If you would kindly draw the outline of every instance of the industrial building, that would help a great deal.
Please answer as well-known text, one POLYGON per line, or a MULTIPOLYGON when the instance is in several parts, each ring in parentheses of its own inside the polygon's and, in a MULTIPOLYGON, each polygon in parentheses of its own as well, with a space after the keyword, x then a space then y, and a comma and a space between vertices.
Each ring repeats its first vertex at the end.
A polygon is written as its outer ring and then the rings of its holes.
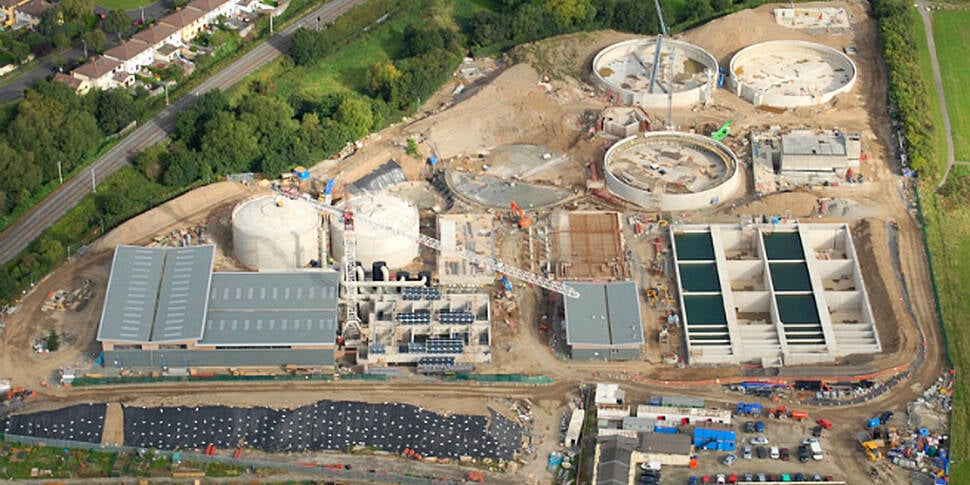
POLYGON ((843 132, 835 130, 809 130, 805 129, 786 131, 776 128, 765 131, 751 131, 751 138, 756 192, 764 194, 775 192, 782 183, 800 184, 804 183, 825 184, 837 184, 852 178, 853 171, 859 167, 862 156, 861 135, 857 132, 843 132))
POLYGON ((635 485, 638 473, 639 465, 643 463, 654 463, 664 466, 688 466, 693 452, 692 437, 686 434, 639 433, 633 436, 623 434, 599 435, 595 448, 592 484, 600 485, 635 485))
POLYGON ((175 368, 204 367, 257 367, 291 365, 317 367, 333 365, 337 325, 338 273, 329 271, 229 273, 211 271, 216 247, 210 245, 180 248, 149 248, 119 245, 114 256, 97 337, 103 348, 105 366, 175 368))
MULTIPOLYGON (((373 364, 416 364, 420 368, 450 370, 454 367, 489 362, 491 358, 491 334, 489 294, 485 292, 465 293, 442 293, 437 287, 403 287, 400 294, 395 291, 382 291, 359 298, 368 344, 357 350, 357 362, 373 364)), ((367 282, 360 285, 366 289, 367 282)))
POLYGON ((305 201, 269 196, 261 196, 239 204, 232 212, 233 246, 235 256, 238 261, 249 268, 260 271, 273 270, 287 270, 309 266, 312 261, 321 261, 321 216, 315 208, 305 201))
POLYGON ((495 280, 495 273, 489 268, 484 268, 464 258, 456 256, 453 251, 467 251, 482 257, 495 258, 493 236, 493 217, 487 214, 443 214, 438 216, 438 228, 439 240, 446 251, 439 251, 437 256, 438 282, 442 285, 471 286, 492 284, 495 280))
POLYGON ((575 360, 639 360, 644 342, 644 338, 639 295, 636 282, 595 283, 569 282, 568 284, 582 295, 578 298, 564 298, 565 314, 563 325, 566 333, 566 341, 571 358, 575 360))
POLYGON ((636 417, 641 419, 652 420, 661 423, 670 423, 666 426, 676 426, 691 425, 705 423, 716 423, 730 425, 732 420, 732 414, 730 410, 718 409, 695 408, 663 406, 639 405, 637 408, 636 417))
POLYGON ((881 348, 865 286, 848 226, 844 224, 778 224, 756 225, 683 225, 671 228, 671 233, 688 359, 692 364, 728 364, 755 363, 766 367, 831 362, 846 355, 879 353, 881 348))

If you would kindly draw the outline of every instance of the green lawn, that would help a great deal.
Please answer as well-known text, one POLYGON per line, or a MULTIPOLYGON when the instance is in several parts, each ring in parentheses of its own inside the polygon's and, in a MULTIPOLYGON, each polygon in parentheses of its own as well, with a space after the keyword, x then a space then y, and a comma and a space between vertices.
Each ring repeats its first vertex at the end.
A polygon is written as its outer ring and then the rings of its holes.
POLYGON ((966 88, 970 83, 970 71, 967 67, 967 59, 970 59, 970 31, 967 27, 970 23, 970 11, 939 11, 934 14, 934 36, 938 52, 944 86, 948 102, 948 109, 954 135, 955 156, 957 160, 970 161, 970 92, 966 88))
POLYGON ((129 10, 138 9, 154 3, 155 0, 98 0, 94 3, 99 6, 114 10, 118 9, 129 10))
MULTIPOLYGON (((366 35, 362 35, 315 65, 302 67, 294 66, 290 59, 282 56, 266 65, 229 91, 230 98, 240 97, 255 80, 269 87, 286 100, 295 95, 308 100, 318 100, 327 94, 362 90, 366 77, 366 72, 375 63, 391 60, 401 47, 402 34, 407 25, 420 25, 422 17, 428 13, 407 3, 401 3, 391 14, 390 18, 383 24, 371 28, 366 35)), ((467 19, 476 11, 486 8, 487 3, 480 0, 456 0, 432 14, 439 16, 447 16, 460 23, 467 19)))
MULTIPOLYGON (((940 304, 948 340, 948 349, 959 377, 970 368, 970 332, 965 331, 970 313, 970 300, 965 297, 970 288, 970 207, 961 201, 948 199, 932 193, 932 184, 924 184, 923 209, 935 280, 938 288, 940 304)), ((953 132, 957 160, 970 160, 970 137, 966 132, 970 127, 970 96, 964 88, 970 80, 964 61, 970 53, 970 33, 964 28, 970 21, 970 12, 936 12, 934 16, 934 34, 953 132)), ((970 483, 970 418, 970 402, 966 399, 967 379, 963 377, 958 379, 951 425, 951 454, 955 457, 951 469, 951 483, 970 483)), ((941 118, 922 25, 914 10, 914 22, 918 27, 918 46, 920 53, 921 69, 930 89, 928 103, 934 123, 933 142, 941 167, 945 159, 946 147, 941 118)), ((949 177, 950 183, 961 183, 968 172, 967 167, 955 166, 949 177)))
POLYGON ((916 9, 911 9, 911 14, 914 26, 917 45, 919 51, 920 69, 927 85, 927 93, 928 97, 926 101, 933 124, 933 129, 931 133, 932 143, 936 157, 936 168, 933 173, 942 174, 945 169, 947 148, 939 100, 935 86, 932 65, 929 55, 928 44, 922 22, 916 9))

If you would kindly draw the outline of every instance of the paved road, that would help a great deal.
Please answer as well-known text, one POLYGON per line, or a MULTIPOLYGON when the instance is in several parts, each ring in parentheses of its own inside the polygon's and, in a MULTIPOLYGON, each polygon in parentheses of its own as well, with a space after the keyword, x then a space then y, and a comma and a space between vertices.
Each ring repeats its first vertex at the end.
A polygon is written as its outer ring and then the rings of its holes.
MULTIPOLYGON (((26 89, 31 87, 38 81, 45 78, 57 71, 57 67, 49 59, 43 61, 29 71, 22 74, 16 79, 0 87, 0 102, 10 101, 21 97, 26 89)), ((60 55, 68 65, 72 66, 77 64, 77 60, 83 56, 83 51, 81 47, 74 47, 60 55)))
POLYGON ((226 89, 267 63, 287 50, 292 33, 301 26, 311 27, 316 25, 317 18, 327 23, 365 0, 334 0, 302 18, 289 27, 263 42, 229 66, 208 78, 194 90, 139 127, 81 173, 69 180, 65 184, 34 207, 12 225, 0 234, 0 262, 7 262, 21 252, 43 231, 77 204, 83 196, 92 190, 92 176, 97 184, 129 162, 130 158, 146 148, 163 140, 174 127, 178 114, 196 101, 198 95, 216 89, 226 89))
POLYGON ((937 191, 944 185, 955 160, 955 154, 950 121, 943 86, 941 72, 939 65, 932 28, 932 24, 929 9, 929 3, 924 0, 919 0, 917 7, 923 24, 926 37, 928 44, 935 85, 941 110, 943 122, 943 129, 945 134, 947 146, 947 165, 944 173, 937 187, 937 191))

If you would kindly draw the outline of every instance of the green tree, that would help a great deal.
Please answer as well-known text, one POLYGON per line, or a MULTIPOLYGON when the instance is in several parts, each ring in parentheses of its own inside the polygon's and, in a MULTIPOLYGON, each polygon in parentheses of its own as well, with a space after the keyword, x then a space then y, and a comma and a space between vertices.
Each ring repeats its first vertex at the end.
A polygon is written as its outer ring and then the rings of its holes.
POLYGON ((210 162, 215 173, 222 174, 252 170, 254 163, 260 155, 260 149, 254 126, 247 122, 236 118, 231 112, 223 111, 216 113, 205 125, 205 134, 202 139, 201 146, 201 153, 204 159, 210 162))
POLYGON ((318 114, 311 112, 303 115, 301 119, 299 134, 302 141, 311 147, 319 149, 323 143, 323 128, 318 114))
POLYGON ((11 207, 28 199, 32 190, 43 181, 40 168, 29 154, 25 155, 17 151, 4 140, 0 140, 0 190, 2 194, 0 198, 0 213, 7 213, 11 207))
POLYGON ((164 172, 163 159, 168 153, 164 144, 157 144, 146 149, 139 153, 135 160, 135 165, 142 174, 151 181, 157 182, 161 181, 164 172))
POLYGON ((104 31, 97 28, 83 33, 81 37, 86 43, 88 49, 92 52, 100 51, 107 41, 104 31))
POLYGON ((53 352, 58 350, 60 346, 60 341, 59 336, 55 329, 51 328, 48 336, 46 340, 47 347, 48 351, 53 352))
POLYGON ((137 203, 125 194, 119 191, 107 191, 99 192, 95 197, 95 206, 99 213, 112 223, 117 222, 125 218, 138 209, 137 203))
POLYGON ((595 15, 595 8, 592 4, 591 0, 543 0, 543 9, 551 15, 553 20, 559 29, 567 30, 574 27, 587 25, 592 20, 595 15))
POLYGON ((400 85, 402 74, 394 64, 384 62, 375 64, 368 69, 366 76, 366 89, 370 95, 379 98, 392 105, 397 104, 400 100, 400 85))
POLYGON ((201 174, 202 163, 200 155, 195 151, 188 149, 183 146, 178 146, 173 149, 164 157, 165 161, 165 169, 163 178, 165 185, 172 187, 180 187, 185 186, 199 179, 201 174))
POLYGON ((122 34, 126 31, 131 23, 130 17, 121 9, 111 10, 104 20, 106 30, 117 34, 119 41, 122 34))
POLYGON ((64 22, 83 23, 85 16, 93 14, 94 8, 94 0, 61 0, 58 4, 58 8, 63 16, 64 22))
POLYGON ((16 297, 19 289, 16 279, 10 273, 5 265, 0 265, 0 299, 7 301, 9 301, 16 297))
POLYGON ((289 53, 295 64, 299 66, 305 66, 314 64, 324 56, 326 51, 323 39, 319 32, 301 27, 294 32, 289 53))
POLYGON ((62 22, 61 21, 59 12, 53 7, 42 12, 36 29, 39 33, 48 38, 52 38, 57 33, 63 32, 62 22))
POLYGON ((7 50, 17 64, 22 64, 27 62, 31 53, 29 45, 20 41, 15 40, 7 43, 7 50))
POLYGON ((373 114, 369 103, 365 100, 361 98, 348 98, 341 103, 338 109, 335 117, 336 121, 346 126, 353 139, 359 139, 369 134, 373 124, 373 114))
POLYGON ((119 89, 115 89, 107 91, 102 91, 97 94, 97 107, 96 114, 98 125, 104 133, 113 134, 118 132, 132 122, 138 115, 133 97, 127 90, 119 89))

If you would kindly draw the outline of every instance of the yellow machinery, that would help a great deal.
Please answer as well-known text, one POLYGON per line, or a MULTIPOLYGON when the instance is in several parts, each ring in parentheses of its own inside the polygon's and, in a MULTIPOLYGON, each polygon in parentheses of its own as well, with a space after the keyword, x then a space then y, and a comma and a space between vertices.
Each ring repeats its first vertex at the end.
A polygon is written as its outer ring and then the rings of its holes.
POLYGON ((883 456, 880 449, 885 446, 885 442, 882 440, 869 440, 871 441, 862 442, 861 445, 868 459, 874 462, 883 460, 883 456))

